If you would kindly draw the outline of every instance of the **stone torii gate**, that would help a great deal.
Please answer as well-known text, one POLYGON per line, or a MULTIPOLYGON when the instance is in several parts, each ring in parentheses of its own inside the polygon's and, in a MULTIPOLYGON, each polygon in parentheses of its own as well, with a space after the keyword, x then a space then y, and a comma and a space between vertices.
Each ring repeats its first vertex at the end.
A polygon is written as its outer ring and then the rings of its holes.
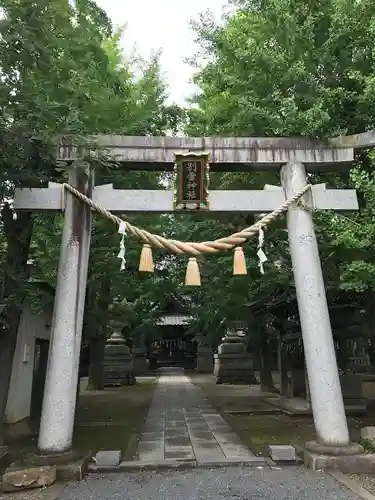
MULTIPOLYGON (((308 184, 306 172, 327 172, 350 167, 354 158, 354 147, 366 147, 375 144, 374 134, 332 139, 328 144, 302 138, 187 138, 100 136, 96 138, 99 149, 108 157, 117 161, 125 170, 142 170, 173 171, 175 153, 198 152, 210 152, 210 171, 244 171, 281 170, 282 187, 266 186, 264 190, 214 191, 209 192, 210 212, 223 212, 262 213, 272 211, 308 184)), ((43 454, 61 454, 71 450, 76 400, 76 393, 90 241, 91 210, 67 191, 62 198, 62 185, 50 183, 47 188, 16 189, 14 205, 16 210, 40 211, 65 211, 49 358, 38 446, 43 454)), ((340 385, 323 279, 311 211, 305 208, 336 210, 358 210, 358 204, 355 190, 328 189, 322 184, 315 186, 301 198, 306 208, 296 205, 288 208, 287 223, 293 270, 298 302, 312 406, 318 442, 326 449, 350 449, 350 441, 340 385)), ((71 168, 69 183, 102 207, 114 213, 155 212, 173 212, 173 192, 165 190, 118 190, 109 185, 94 187, 93 172, 80 168, 71 168)), ((82 158, 82 153, 68 141, 61 140, 56 159, 69 163, 82 158)))

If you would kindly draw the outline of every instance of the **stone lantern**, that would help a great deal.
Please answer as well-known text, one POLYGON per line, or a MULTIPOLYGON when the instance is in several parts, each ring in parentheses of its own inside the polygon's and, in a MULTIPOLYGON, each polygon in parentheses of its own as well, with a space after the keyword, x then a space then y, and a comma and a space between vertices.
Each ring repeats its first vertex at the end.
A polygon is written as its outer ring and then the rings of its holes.
POLYGON ((104 386, 111 386, 134 385, 136 382, 134 375, 134 359, 121 334, 116 330, 107 341, 104 354, 104 386))
POLYGON ((218 347, 218 352, 214 356, 214 374, 218 384, 226 383, 229 384, 256 384, 257 382, 254 374, 253 365, 253 360, 251 354, 246 352, 246 335, 241 325, 237 325, 227 331, 226 335, 222 339, 222 343, 218 347))

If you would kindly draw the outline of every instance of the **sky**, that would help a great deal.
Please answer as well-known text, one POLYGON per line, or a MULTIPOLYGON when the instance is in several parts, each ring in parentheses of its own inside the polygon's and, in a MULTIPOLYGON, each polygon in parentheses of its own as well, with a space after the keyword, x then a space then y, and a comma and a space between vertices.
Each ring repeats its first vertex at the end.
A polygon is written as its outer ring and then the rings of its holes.
POLYGON ((194 92, 194 87, 191 83, 193 69, 183 59, 193 56, 197 51, 197 47, 194 41, 194 34, 189 25, 189 19, 198 19, 199 13, 208 9, 212 11, 219 22, 226 4, 227 0, 97 0, 97 4, 105 10, 115 25, 127 25, 123 45, 125 53, 129 54, 135 46, 141 56, 147 58, 162 48, 161 64, 163 73, 169 87, 170 101, 180 104, 186 104, 186 98, 194 92))

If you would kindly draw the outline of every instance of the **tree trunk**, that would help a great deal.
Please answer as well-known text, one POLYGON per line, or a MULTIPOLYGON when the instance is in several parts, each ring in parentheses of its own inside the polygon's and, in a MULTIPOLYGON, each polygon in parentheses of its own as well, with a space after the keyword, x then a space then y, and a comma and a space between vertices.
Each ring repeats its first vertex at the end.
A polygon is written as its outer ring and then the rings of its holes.
POLYGON ((273 382, 272 371, 270 365, 270 358, 268 342, 266 333, 264 328, 260 340, 259 350, 261 366, 260 369, 260 383, 262 391, 274 391, 275 387, 273 382))
POLYGON ((92 292, 98 288, 92 284, 88 295, 89 299, 87 303, 87 312, 86 333, 89 339, 90 346, 90 350, 88 390, 103 390, 104 366, 103 368, 104 356, 104 351, 107 337, 106 332, 108 311, 111 300, 111 285, 109 280, 104 279, 99 286, 99 292, 97 296, 92 292), (100 322, 98 319, 98 315, 93 313, 100 310, 100 322), (97 318, 94 321, 90 318, 97 318), (92 315, 89 313, 93 311, 92 315))
POLYGON ((28 268, 27 263, 32 232, 33 224, 32 214, 28 212, 22 212, 18 214, 18 219, 13 221, 13 215, 8 205, 5 205, 2 212, 4 230, 7 240, 7 247, 6 264, 4 272, 4 292, 2 300, 6 307, 3 312, 3 316, 7 324, 4 330, 0 331, 0 447, 4 442, 4 437, 3 426, 13 363, 14 353, 16 348, 18 328, 22 312, 22 308, 26 292, 25 282, 28 276, 28 268))
POLYGON ((88 390, 103 390, 104 388, 103 384, 104 370, 103 362, 104 360, 104 354, 106 342, 106 337, 101 336, 94 338, 90 339, 90 360, 89 369, 88 390))

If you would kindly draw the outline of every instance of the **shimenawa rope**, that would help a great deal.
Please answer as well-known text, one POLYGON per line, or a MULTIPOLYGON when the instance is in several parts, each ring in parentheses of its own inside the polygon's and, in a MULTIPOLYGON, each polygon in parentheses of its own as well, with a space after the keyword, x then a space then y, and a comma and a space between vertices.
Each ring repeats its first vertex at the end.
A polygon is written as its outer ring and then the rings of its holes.
POLYGON ((282 214, 287 211, 290 206, 295 203, 311 188, 310 184, 305 186, 292 197, 284 202, 281 206, 263 217, 253 225, 229 236, 212 241, 198 242, 184 242, 163 237, 139 228, 120 218, 98 205, 89 198, 69 184, 64 183, 62 188, 67 190, 72 194, 85 203, 94 211, 102 215, 119 226, 125 225, 126 230, 138 238, 143 242, 152 246, 164 249, 171 253, 180 254, 186 253, 197 257, 203 253, 216 253, 223 250, 230 250, 245 242, 253 236, 258 235, 260 230, 265 228, 282 214))

